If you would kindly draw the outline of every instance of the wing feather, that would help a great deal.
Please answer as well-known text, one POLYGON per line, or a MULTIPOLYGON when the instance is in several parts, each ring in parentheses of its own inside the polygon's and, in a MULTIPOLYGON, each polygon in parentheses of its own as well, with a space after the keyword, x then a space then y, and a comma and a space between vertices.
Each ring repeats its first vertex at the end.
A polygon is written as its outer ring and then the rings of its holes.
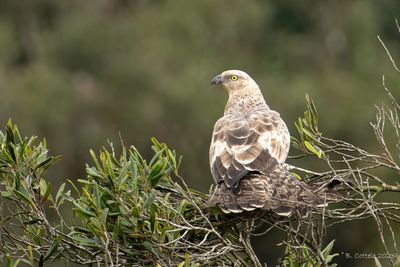
POLYGON ((235 114, 228 114, 218 120, 215 125, 210 148, 210 164, 212 173, 216 183, 224 182, 228 188, 235 188, 240 180, 251 171, 257 171, 261 173, 265 173, 276 164, 284 162, 288 153, 290 142, 290 138, 289 133, 285 124, 277 112, 273 111, 266 107, 251 111, 251 114, 233 113, 235 114))

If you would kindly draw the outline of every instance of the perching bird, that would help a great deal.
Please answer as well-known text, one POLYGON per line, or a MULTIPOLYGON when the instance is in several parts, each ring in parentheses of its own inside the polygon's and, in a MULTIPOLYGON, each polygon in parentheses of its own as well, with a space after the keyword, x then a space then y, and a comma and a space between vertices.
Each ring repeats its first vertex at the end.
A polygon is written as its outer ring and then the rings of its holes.
POLYGON ((208 207, 219 206, 226 213, 237 213, 259 209, 272 211, 280 215, 288 216, 295 212, 303 216, 314 206, 323 204, 323 200, 318 196, 305 184, 297 179, 289 172, 283 166, 289 152, 290 136, 287 126, 278 113, 270 109, 265 101, 258 85, 247 73, 237 70, 228 70, 213 78, 211 84, 221 84, 229 94, 229 99, 225 107, 224 116, 219 119, 215 125, 209 153, 210 167, 216 185, 215 190, 208 203, 208 207))

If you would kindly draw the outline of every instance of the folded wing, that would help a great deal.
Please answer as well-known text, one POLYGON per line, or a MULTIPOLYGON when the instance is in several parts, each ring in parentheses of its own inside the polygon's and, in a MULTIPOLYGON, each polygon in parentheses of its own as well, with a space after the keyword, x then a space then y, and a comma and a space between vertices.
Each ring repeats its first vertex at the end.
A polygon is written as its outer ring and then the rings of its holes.
POLYGON ((210 148, 210 162, 211 170, 216 184, 224 182, 228 188, 237 188, 239 181, 249 173, 252 172, 266 173, 277 164, 285 161, 288 153, 290 142, 290 137, 286 125, 280 117, 278 113, 265 108, 261 108, 257 110, 253 110, 251 114, 242 114, 240 113, 228 114, 218 120, 215 125, 210 148))

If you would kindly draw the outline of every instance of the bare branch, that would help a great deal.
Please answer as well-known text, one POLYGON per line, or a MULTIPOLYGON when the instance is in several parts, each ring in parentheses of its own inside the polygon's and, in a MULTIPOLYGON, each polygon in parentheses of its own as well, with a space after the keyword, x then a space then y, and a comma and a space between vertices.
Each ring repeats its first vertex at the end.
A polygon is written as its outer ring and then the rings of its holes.
MULTIPOLYGON (((400 71, 391 55, 389 51, 384 43, 381 39, 379 35, 377 35, 377 37, 380 42, 384 48, 392 64, 396 71, 400 72, 400 71)), ((396 22, 397 24, 397 19, 396 22)))

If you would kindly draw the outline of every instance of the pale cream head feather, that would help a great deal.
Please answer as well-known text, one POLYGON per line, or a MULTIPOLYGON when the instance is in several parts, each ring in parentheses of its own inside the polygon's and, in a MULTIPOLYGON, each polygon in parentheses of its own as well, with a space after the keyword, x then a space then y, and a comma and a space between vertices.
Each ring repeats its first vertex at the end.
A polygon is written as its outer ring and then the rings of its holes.
POLYGON ((227 70, 218 75, 212 79, 211 83, 214 84, 221 84, 225 89, 228 93, 236 93, 244 89, 246 90, 255 89, 259 89, 259 87, 255 81, 246 73, 244 71, 236 70, 227 70))

